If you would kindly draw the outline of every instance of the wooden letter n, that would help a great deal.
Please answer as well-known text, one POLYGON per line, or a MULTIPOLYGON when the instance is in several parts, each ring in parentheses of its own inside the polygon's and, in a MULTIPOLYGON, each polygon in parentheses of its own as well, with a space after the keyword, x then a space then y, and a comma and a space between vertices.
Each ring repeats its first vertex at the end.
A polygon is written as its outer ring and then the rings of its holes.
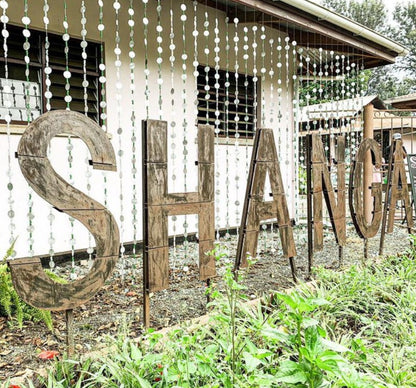
POLYGON ((292 273, 295 277, 293 258, 296 254, 292 227, 287 205, 276 149, 274 137, 272 129, 263 129, 261 128, 256 131, 245 197, 239 237, 238 241, 235 268, 236 270, 247 265, 247 254, 254 257, 256 255, 260 223, 263 220, 277 218, 278 225, 284 256, 290 259, 290 263, 292 267, 292 273), (267 171, 269 174, 273 201, 264 201, 264 191, 267 171))
POLYGON ((198 125, 198 192, 176 193, 168 193, 167 148, 167 125, 166 121, 146 120, 143 124, 142 132, 143 162, 143 235, 144 290, 148 293, 161 290, 167 288, 169 283, 168 234, 168 216, 194 214, 199 214, 199 276, 201 280, 205 280, 216 275, 215 258, 205 253, 214 249, 215 228, 214 223, 214 131, 212 126, 198 125))
POLYGON ((344 246, 346 241, 346 215, 345 192, 345 136, 338 136, 337 141, 337 159, 336 163, 337 169, 337 196, 335 199, 335 192, 332 185, 327 159, 325 155, 323 144, 319 134, 308 135, 308 158, 310 165, 307 166, 311 174, 311 190, 313 202, 312 206, 313 210, 312 214, 314 237, 313 247, 314 251, 323 250, 323 199, 324 197, 329 214, 331 223, 338 246, 344 246))

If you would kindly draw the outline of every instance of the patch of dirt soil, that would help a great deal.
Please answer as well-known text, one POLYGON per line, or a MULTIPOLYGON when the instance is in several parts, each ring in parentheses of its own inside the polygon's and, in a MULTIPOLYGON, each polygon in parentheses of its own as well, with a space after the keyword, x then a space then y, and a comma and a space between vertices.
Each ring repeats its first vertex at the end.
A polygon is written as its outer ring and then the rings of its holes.
MULTIPOLYGON (((74 311, 76 352, 81 355, 105 347, 107 335, 116 335, 121 330, 126 330, 135 338, 143 332, 142 317, 142 277, 141 256, 134 260, 130 258, 119 264, 112 277, 94 298, 74 311)), ((151 295, 151 325, 156 329, 174 325, 180 322, 206 314, 206 283, 198 280, 198 267, 195 260, 198 250, 197 243, 190 243, 176 247, 176 254, 170 253, 170 288, 151 295)), ((32 370, 38 370, 46 367, 49 361, 41 361, 37 355, 44 350, 58 350, 62 356, 65 352, 65 318, 63 313, 53 313, 54 329, 51 333, 43 323, 25 322, 22 329, 14 326, 4 318, 0 318, 0 382, 13 377, 21 376, 32 370)), ((246 294, 253 299, 259 297, 272 290, 279 290, 290 287, 293 283, 288 260, 282 257, 276 230, 272 239, 269 232, 260 234, 258 260, 250 269, 244 281, 247 288, 246 294)), ((332 232, 325 232, 324 250, 314 254, 314 265, 321 266, 335 270, 339 269, 339 251, 332 232)), ((347 231, 347 244, 344 250, 343 267, 363 261, 364 244, 350 224, 347 231)), ((297 226, 294 231, 297 250, 296 265, 299 278, 305 279, 307 268, 307 259, 306 228, 297 226)), ((392 235, 386 235, 384 254, 389 255, 405 251, 410 246, 406 228, 396 227, 392 235)), ((231 264, 236 244, 236 237, 231 237, 230 241, 223 242, 231 254, 218 264, 218 277, 213 281, 220 290, 222 287, 221 276, 227 263, 231 264)), ((369 259, 377 257, 379 242, 379 235, 368 242, 369 259)), ((70 266, 59 268, 58 273, 68 275, 70 266)), ((88 271, 88 265, 78 267, 81 276, 88 271)))

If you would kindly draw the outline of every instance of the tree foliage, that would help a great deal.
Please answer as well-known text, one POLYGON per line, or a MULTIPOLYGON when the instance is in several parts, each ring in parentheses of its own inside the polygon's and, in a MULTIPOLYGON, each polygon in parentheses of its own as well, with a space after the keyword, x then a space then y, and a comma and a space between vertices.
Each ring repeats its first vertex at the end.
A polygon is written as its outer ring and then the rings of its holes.
POLYGON ((389 28, 387 17, 387 12, 383 0, 367 0, 363 1, 355 0, 324 0, 323 5, 342 15, 347 17, 369 28, 382 33, 388 32, 389 28))
POLYGON ((323 0, 323 5, 333 10, 338 13, 382 34, 393 39, 409 48, 409 54, 405 57, 399 58, 395 64, 372 69, 368 82, 367 94, 377 94, 382 99, 408 94, 416 91, 416 3, 414 0, 406 4, 398 4, 395 8, 392 19, 389 16, 383 0, 323 0))

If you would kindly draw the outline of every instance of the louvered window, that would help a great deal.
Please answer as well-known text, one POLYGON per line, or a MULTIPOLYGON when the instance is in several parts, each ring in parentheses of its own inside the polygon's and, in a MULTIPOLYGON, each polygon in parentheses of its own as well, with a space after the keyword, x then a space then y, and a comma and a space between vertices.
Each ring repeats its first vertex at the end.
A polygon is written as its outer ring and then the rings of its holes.
MULTIPOLYGON (((9 25, 8 29, 10 34, 7 40, 8 48, 8 82, 5 78, 4 55, 3 44, 0 49, 0 121, 4 121, 5 114, 10 113, 14 124, 27 123, 29 111, 32 120, 46 111, 46 100, 44 93, 46 89, 44 69, 46 65, 45 32, 31 30, 29 55, 30 59, 29 70, 29 85, 26 79, 26 64, 24 59, 25 53, 23 46, 25 39, 22 33, 22 28, 9 25), (11 95, 7 97, 3 89, 7 81, 11 87, 11 95), (4 104, 6 98, 11 102, 11 106, 8 110, 4 104), (27 109, 27 93, 29 97, 29 109, 27 109), (29 86, 29 94, 25 90, 25 86, 29 86)), ((64 50, 65 46, 61 36, 49 33, 49 65, 53 71, 50 75, 52 97, 50 101, 52 109, 64 109, 68 106, 64 100, 66 93, 65 85, 66 81, 63 74, 66 69, 66 62, 64 50)), ((72 98, 70 105, 71 110, 84 113, 85 102, 83 82, 84 78, 84 69, 81 44, 82 40, 71 37, 69 41, 68 62, 71 74, 70 83, 70 94, 72 98)), ((98 122, 100 114, 99 110, 100 105, 99 74, 98 66, 100 62, 101 49, 99 44, 88 42, 86 49, 87 56, 86 63, 86 75, 89 84, 87 90, 88 116, 98 122)))
POLYGON ((219 129, 219 136, 234 138, 237 131, 241 138, 252 138, 254 134, 255 104, 255 84, 251 75, 239 74, 237 79, 235 72, 227 72, 223 70, 216 71, 213 67, 208 70, 203 66, 199 66, 197 82, 198 86, 198 123, 203 124, 209 124, 215 126, 219 129))

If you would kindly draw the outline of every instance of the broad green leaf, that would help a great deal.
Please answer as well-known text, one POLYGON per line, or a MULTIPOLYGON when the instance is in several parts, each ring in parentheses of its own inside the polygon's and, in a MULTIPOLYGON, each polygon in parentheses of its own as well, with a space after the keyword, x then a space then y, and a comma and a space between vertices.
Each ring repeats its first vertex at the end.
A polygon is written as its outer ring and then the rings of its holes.
POLYGON ((138 347, 133 343, 131 343, 130 346, 130 353, 132 360, 137 361, 141 360, 142 358, 142 353, 138 347))
POLYGON ((328 340, 324 338, 321 338, 320 340, 323 345, 327 348, 336 352, 341 352, 339 353, 346 352, 350 352, 350 350, 344 346, 338 343, 328 340))
POLYGON ((243 352, 243 356, 246 366, 248 372, 250 373, 256 369, 259 364, 261 364, 261 360, 255 357, 251 354, 247 352, 243 352))
POLYGON ((138 376, 136 376, 137 381, 140 385, 139 384, 138 388, 152 388, 151 384, 146 380, 138 376))
POLYGON ((312 326, 318 326, 319 324, 319 322, 315 319, 307 317, 306 316, 303 320, 302 325, 305 329, 312 326))
POLYGON ((288 360, 281 362, 278 373, 276 375, 276 381, 280 382, 284 382, 293 384, 297 384, 299 383, 303 384, 307 382, 307 377, 305 371, 303 371, 301 367, 298 363, 288 360))

